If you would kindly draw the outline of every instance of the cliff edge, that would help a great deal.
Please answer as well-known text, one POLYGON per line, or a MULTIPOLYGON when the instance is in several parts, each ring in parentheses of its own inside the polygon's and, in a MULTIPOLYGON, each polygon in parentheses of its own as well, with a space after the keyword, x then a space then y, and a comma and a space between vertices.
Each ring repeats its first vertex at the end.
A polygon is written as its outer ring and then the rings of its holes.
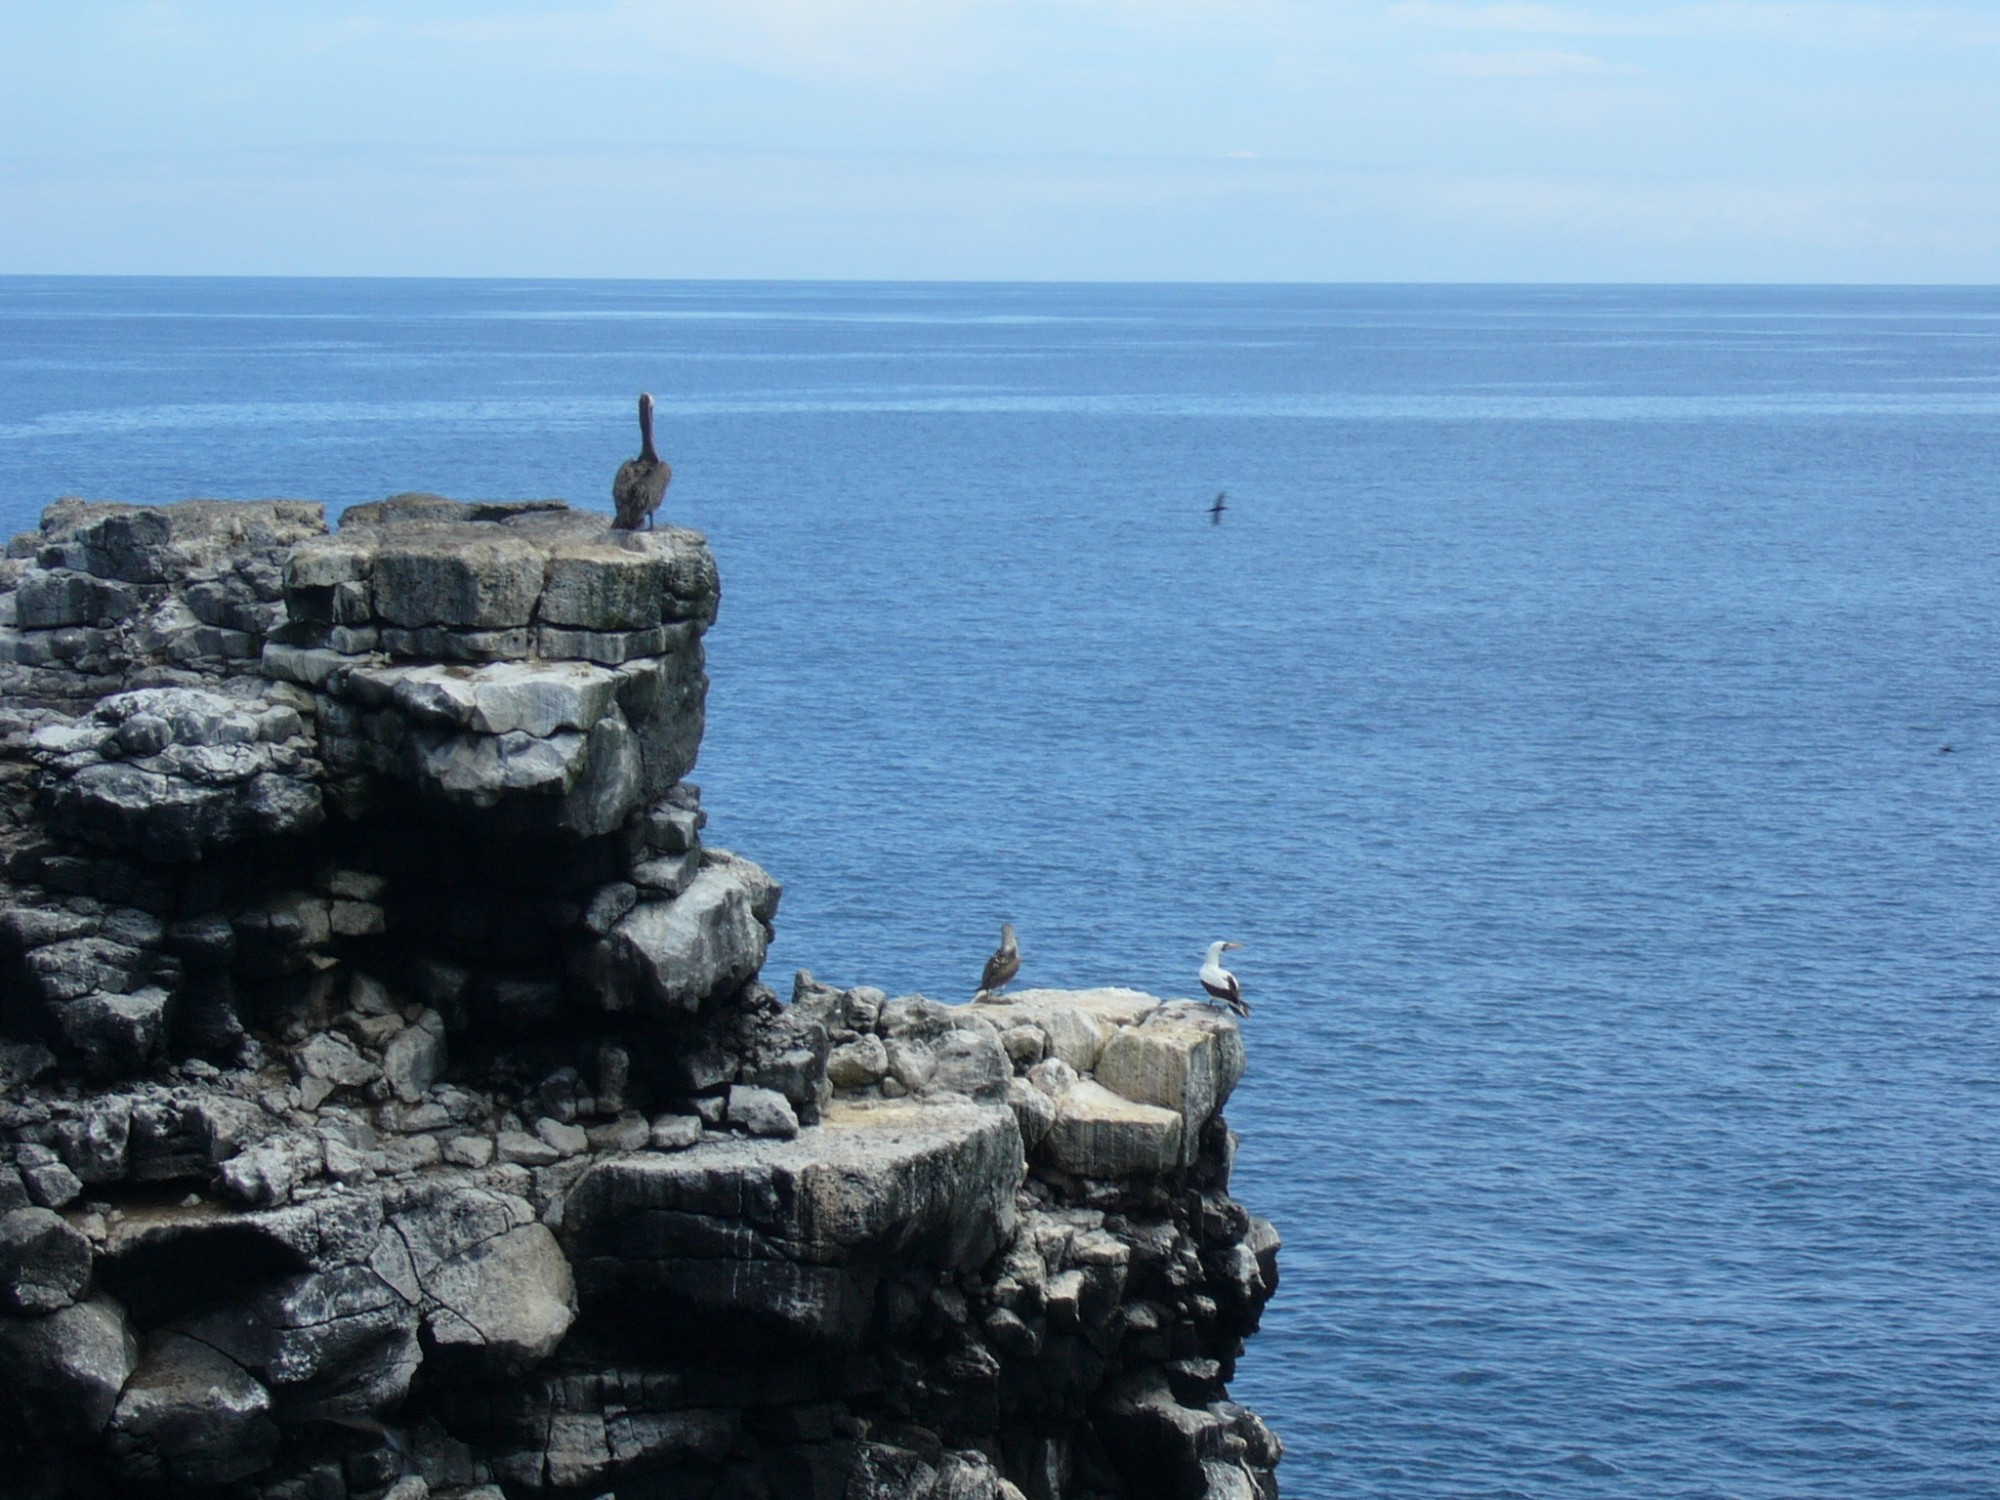
POLYGON ((46 1500, 135 1495, 307 1500, 615 1496, 620 1500, 1182 1500, 1275 1498, 1278 1442, 1224 1387, 1277 1282, 1277 1235, 1228 1196, 1234 1140, 1220 1113, 1245 1064, 1236 1023, 1204 1006, 1121 990, 1022 991, 962 1007, 797 979, 784 1003, 759 981, 780 889, 755 863, 705 844, 695 767, 719 581, 703 538, 675 528, 624 534, 556 503, 465 504, 415 494, 349 510, 334 534, 309 502, 57 503, 0 561, 0 1411, 7 1494, 46 1500))

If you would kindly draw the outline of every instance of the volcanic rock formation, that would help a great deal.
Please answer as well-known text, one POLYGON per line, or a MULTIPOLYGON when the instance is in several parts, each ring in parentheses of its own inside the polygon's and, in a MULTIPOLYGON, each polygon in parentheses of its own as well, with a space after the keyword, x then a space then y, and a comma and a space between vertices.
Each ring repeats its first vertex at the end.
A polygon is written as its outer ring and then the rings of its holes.
POLYGON ((961 1008, 798 978, 785 1004, 758 981, 780 893, 756 864, 704 844, 695 766, 718 581, 703 539, 675 528, 626 535, 555 503, 477 505, 403 495, 349 510, 331 535, 316 504, 196 502, 158 508, 60 501, 0 561, 0 1453, 10 1496, 417 1500, 424 1496, 933 1500, 1274 1497, 1278 1443, 1223 1387, 1276 1282, 1277 1236, 1227 1195, 1234 1140, 1219 1114, 1245 1063, 1235 1022, 1202 1006, 1116 990, 1019 992, 961 1008))

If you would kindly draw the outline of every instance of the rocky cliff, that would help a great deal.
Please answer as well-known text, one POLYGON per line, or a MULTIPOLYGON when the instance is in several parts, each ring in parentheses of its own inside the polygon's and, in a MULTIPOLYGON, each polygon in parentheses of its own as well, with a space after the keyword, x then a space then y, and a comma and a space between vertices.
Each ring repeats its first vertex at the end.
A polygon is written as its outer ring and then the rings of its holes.
POLYGON ((0 1489, 24 1497, 229 1495, 274 1500, 442 1496, 793 1497, 924 1500, 1274 1496, 1278 1443, 1223 1387, 1276 1282, 1277 1236, 1228 1196, 1233 1139, 1219 1113, 1245 1063, 1236 1025, 1206 1007, 1119 990, 1027 991, 961 1007, 798 979, 783 1004, 758 979, 780 893, 756 864, 707 845, 692 771, 703 726, 703 633, 716 616, 718 576, 701 537, 678 529, 625 535, 556 504, 473 505, 405 495, 349 511, 331 535, 316 504, 192 502, 158 509, 61 501, 0 562, 0 1398, 0 1489))

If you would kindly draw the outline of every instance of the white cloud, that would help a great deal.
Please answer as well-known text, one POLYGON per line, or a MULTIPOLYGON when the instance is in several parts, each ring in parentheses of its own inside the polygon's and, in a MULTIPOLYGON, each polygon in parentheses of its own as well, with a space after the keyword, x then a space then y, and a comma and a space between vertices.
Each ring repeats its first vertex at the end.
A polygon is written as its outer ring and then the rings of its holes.
POLYGON ((1578 52, 1551 50, 1515 50, 1502 52, 1476 52, 1464 51, 1423 55, 1416 60, 1418 65, 1430 71, 1448 76, 1471 78, 1532 78, 1556 76, 1639 72, 1639 68, 1629 64, 1613 64, 1595 56, 1578 52))
POLYGON ((205 39, 204 28, 180 5, 164 0, 151 0, 114 18, 111 32, 127 44, 158 46, 186 46, 205 39))
POLYGON ((680 276, 1258 279, 1970 280, 2000 252, 2000 212, 1979 183, 1944 179, 1817 183, 1712 175, 1682 180, 1637 175, 1351 171, 1289 162, 1200 162, 609 150, 538 156, 502 152, 304 161, 284 153, 255 154, 198 169, 132 161, 119 176, 50 174, 9 194, 22 212, 0 219, 0 265, 46 265, 58 251, 68 269, 97 271, 680 276), (163 194, 153 212, 174 214, 177 233, 148 245, 121 231, 146 193, 163 194), (354 236, 353 224, 385 217, 401 232, 354 236), (657 185, 642 202, 625 189, 636 175, 657 185))
POLYGON ((528 61, 553 72, 658 74, 664 65, 721 64, 775 77, 881 84, 921 81, 969 60, 965 18, 980 7, 976 0, 717 0, 597 0, 586 4, 553 5, 471 16, 427 17, 421 11, 357 14, 312 30, 316 42, 384 53, 429 47, 449 49, 454 62, 528 61))
MULTIPOLYGON (((1372 0, 1034 0, 579 0, 550 2, 475 16, 425 17, 422 7, 350 17, 345 34, 378 48, 383 37, 442 45, 492 57, 531 57, 543 68, 593 72, 652 72, 665 63, 718 63, 793 81, 927 88, 951 87, 952 78, 1014 70, 1053 75, 1080 68, 1144 65, 1148 60, 1289 44, 1320 49, 1381 24, 1372 0)), ((327 37, 343 34, 339 24, 321 29, 327 37)))
POLYGON ((2000 252, 2000 92, 1989 87, 2000 2, 1801 0, 810 0, 320 0, 292 9, 246 0, 77 0, 77 9, 0 3, 0 268, 814 275, 1784 277, 1989 279, 2000 252), (134 202, 155 232, 129 234, 134 202))
POLYGON ((1634 37, 1697 39, 1752 39, 1809 46, 1948 45, 2000 45, 2000 25, 1981 12, 1963 7, 1850 3, 1777 3, 1773 0, 1712 0, 1708 3, 1658 5, 1638 10, 1605 6, 1564 6, 1503 0, 1478 5, 1454 0, 1396 0, 1385 12, 1391 21, 1445 30, 1563 36, 1634 37))

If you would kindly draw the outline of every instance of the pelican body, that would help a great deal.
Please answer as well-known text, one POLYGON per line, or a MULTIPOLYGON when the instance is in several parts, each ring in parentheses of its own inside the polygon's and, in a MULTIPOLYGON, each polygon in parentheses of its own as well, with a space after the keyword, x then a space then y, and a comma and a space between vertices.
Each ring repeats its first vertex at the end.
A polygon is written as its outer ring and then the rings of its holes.
POLYGON ((637 530, 642 520, 651 529, 653 512, 658 508, 671 479, 671 467, 656 453, 653 434, 653 399, 650 393, 641 393, 638 406, 642 445, 639 456, 622 464, 615 475, 612 487, 616 529, 637 530))
POLYGON ((986 961, 982 974, 979 993, 974 999, 984 999, 1013 979, 1020 968, 1020 958, 1014 930, 1010 923, 1002 923, 1000 946, 986 961))
POLYGON ((1250 1013, 1250 1007, 1242 998, 1236 977, 1221 965, 1220 958, 1223 951, 1240 947, 1239 943, 1218 941, 1209 946, 1205 961, 1199 972, 1199 980, 1204 990, 1211 999, 1225 1006, 1235 1015, 1247 1017, 1250 1013))

